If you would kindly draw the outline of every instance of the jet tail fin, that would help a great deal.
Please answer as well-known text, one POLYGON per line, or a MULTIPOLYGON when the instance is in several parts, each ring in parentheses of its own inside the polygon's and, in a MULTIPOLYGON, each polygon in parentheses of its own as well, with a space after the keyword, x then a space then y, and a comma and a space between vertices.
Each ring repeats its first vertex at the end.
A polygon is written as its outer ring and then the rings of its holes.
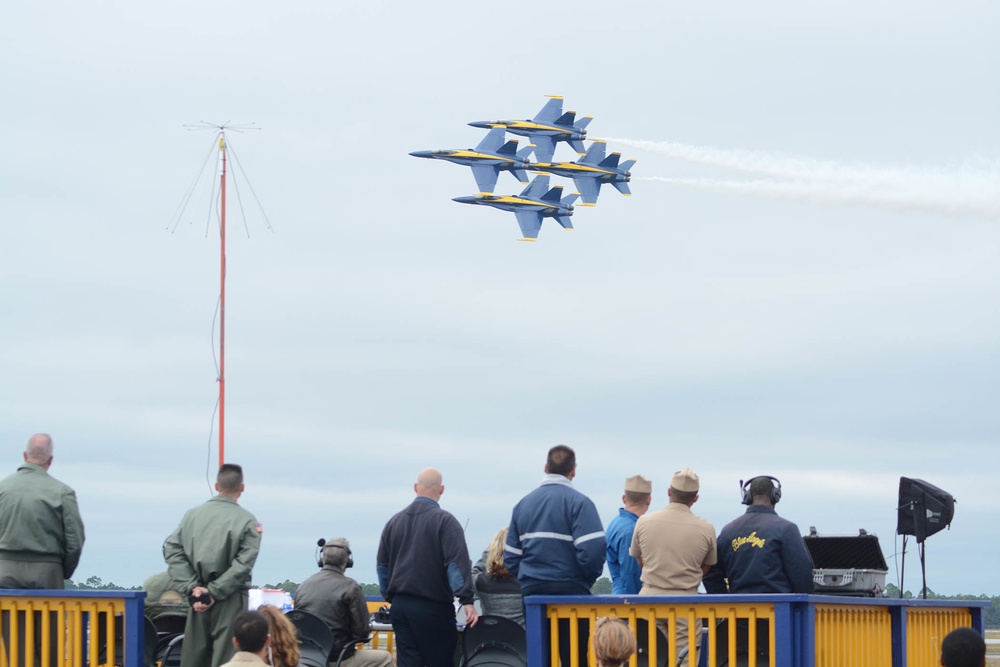
POLYGON ((572 205, 577 199, 581 194, 577 192, 574 192, 561 199, 560 204, 565 207, 572 205))
POLYGON ((574 124, 574 128, 580 130, 586 128, 593 119, 593 117, 588 116, 582 118, 574 124))
POLYGON ((576 113, 575 111, 569 111, 564 114, 554 121, 553 125, 565 126, 569 127, 574 125, 576 113))
POLYGON ((521 169, 511 169, 510 172, 519 182, 524 183, 528 183, 529 179, 525 170, 521 169))
POLYGON ((518 140, 510 140, 495 151, 499 154, 507 154, 512 155, 516 154, 518 144, 518 140))
POLYGON ((530 144, 516 152, 516 156, 523 160, 527 160, 535 148, 535 144, 530 144))
POLYGON ((582 141, 577 139, 572 139, 568 141, 568 142, 573 149, 579 154, 584 155, 587 151, 582 141))
POLYGON ((634 159, 630 159, 620 165, 620 169, 626 171, 630 171, 636 162, 634 159))
POLYGON ((626 182, 616 181, 611 183, 620 193, 626 196, 630 196, 631 194, 629 186, 626 182))
POLYGON ((613 152, 612 154, 607 157, 607 158, 600 162, 598 166, 608 168, 617 168, 619 160, 621 154, 617 152, 613 152))
POLYGON ((573 230, 574 228, 572 222, 568 216, 556 216, 555 219, 557 223, 561 225, 564 229, 569 230, 573 230))
POLYGON ((540 198, 541 201, 552 202, 559 202, 561 198, 563 187, 561 186, 554 186, 546 193, 540 198))

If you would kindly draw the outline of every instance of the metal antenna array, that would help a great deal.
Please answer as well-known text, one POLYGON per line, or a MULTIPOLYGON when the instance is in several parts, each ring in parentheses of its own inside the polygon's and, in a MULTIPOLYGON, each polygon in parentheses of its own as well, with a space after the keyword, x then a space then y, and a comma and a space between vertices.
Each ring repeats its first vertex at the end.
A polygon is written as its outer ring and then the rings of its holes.
MULTIPOLYGON (((199 125, 184 125, 190 131, 214 131, 216 135, 207 155, 180 204, 168 229, 173 235, 188 206, 214 149, 218 145, 216 168, 220 174, 217 192, 213 181, 206 227, 206 237, 211 221, 213 209, 217 210, 220 238, 220 289, 217 310, 217 320, 219 324, 219 345, 216 366, 219 391, 216 409, 218 416, 218 462, 220 467, 225 461, 225 306, 226 284, 227 180, 228 162, 230 155, 246 181, 269 230, 274 231, 246 174, 226 136, 228 132, 243 133, 250 130, 260 130, 255 124, 233 124, 229 121, 223 124, 216 124, 200 121, 199 125)), ((234 178, 233 183, 245 229, 249 238, 249 230, 237 182, 234 178)))

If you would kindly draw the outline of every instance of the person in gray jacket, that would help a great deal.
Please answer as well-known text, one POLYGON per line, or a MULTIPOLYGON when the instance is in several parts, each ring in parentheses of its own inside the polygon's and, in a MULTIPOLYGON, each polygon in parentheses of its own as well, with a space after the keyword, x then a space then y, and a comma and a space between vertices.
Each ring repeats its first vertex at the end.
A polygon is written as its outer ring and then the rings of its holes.
POLYGON ((472 581, 474 591, 478 597, 483 614, 508 618, 525 627, 523 598, 519 581, 504 567, 504 547, 509 529, 505 527, 499 531, 472 570, 472 581))
MULTIPOLYGON (((316 615, 334 632, 335 644, 328 658, 331 664, 336 662, 341 651, 348 642, 369 635, 370 615, 360 584, 345 575, 346 568, 354 566, 349 541, 345 538, 334 538, 325 542, 322 553, 322 569, 301 583, 295 595, 295 609, 316 615)), ((376 649, 357 651, 351 646, 341 663, 341 667, 389 667, 394 663, 391 653, 376 649)))

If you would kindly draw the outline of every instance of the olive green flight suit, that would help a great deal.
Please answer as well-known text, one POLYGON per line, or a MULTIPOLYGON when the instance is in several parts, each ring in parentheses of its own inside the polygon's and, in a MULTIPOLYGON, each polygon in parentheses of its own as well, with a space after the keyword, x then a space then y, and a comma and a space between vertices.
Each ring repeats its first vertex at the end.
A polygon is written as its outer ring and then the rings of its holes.
POLYGON ((220 494, 185 514, 179 526, 163 545, 164 557, 168 565, 168 571, 175 588, 189 595, 196 586, 206 587, 215 602, 206 612, 188 611, 180 667, 219 667, 234 655, 231 627, 236 615, 247 608, 252 569, 259 552, 262 528, 251 513, 238 505, 235 500, 220 494))
MULTIPOLYGON (((85 537, 84 528, 73 489, 49 475, 44 467, 31 463, 23 463, 16 473, 0 481, 0 588, 17 589, 64 589, 64 580, 71 578, 80 560, 85 537)), ((37 611, 34 615, 36 664, 40 664, 41 648, 41 613, 37 611)), ((25 614, 19 611, 19 644, 21 651, 18 663, 23 665, 25 654, 25 614)), ((50 654, 54 664, 57 638, 57 615, 51 612, 50 654)), ((9 642, 10 612, 4 612, 0 617, 0 633, 6 646, 9 642)))

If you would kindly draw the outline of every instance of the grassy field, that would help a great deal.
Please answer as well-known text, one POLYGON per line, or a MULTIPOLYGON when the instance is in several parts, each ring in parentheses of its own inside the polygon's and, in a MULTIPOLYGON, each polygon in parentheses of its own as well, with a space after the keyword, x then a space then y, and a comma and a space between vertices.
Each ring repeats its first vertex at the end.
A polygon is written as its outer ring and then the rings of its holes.
MULTIPOLYGON (((986 663, 987 667, 1000 667, 1000 644, 987 644, 987 656, 986 663)), ((984 633, 987 639, 996 640, 1000 641, 1000 630, 988 630, 984 633)))

